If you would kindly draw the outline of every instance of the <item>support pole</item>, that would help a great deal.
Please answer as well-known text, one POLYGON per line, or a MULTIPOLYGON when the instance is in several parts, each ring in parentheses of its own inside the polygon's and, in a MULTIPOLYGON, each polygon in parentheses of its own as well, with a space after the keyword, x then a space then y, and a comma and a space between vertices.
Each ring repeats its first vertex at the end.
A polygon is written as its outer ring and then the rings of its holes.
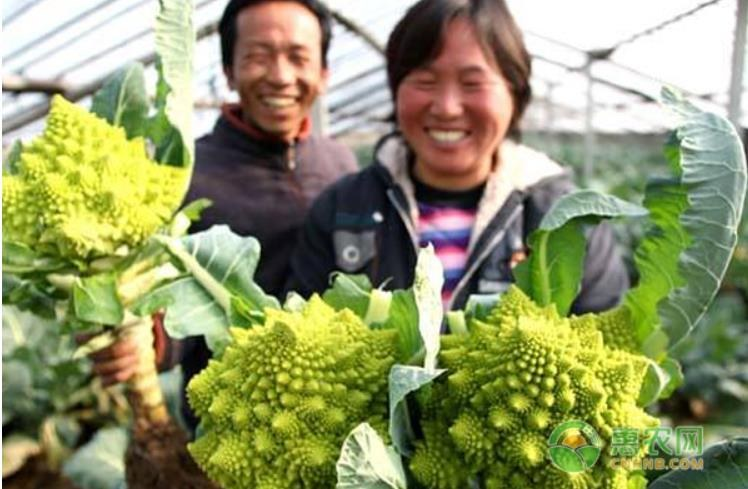
POLYGON ((585 185, 589 185, 592 176, 596 147, 596 142, 595 131, 593 122, 594 112, 593 80, 592 73, 592 67, 593 59, 590 55, 584 68, 587 84, 585 118, 584 151, 583 182, 585 185))
POLYGON ((734 124, 736 128, 740 129, 741 125, 741 98, 743 90, 743 78, 745 66, 746 27, 748 20, 748 0, 737 0, 737 13, 732 56, 732 67, 729 94, 728 119, 734 124))

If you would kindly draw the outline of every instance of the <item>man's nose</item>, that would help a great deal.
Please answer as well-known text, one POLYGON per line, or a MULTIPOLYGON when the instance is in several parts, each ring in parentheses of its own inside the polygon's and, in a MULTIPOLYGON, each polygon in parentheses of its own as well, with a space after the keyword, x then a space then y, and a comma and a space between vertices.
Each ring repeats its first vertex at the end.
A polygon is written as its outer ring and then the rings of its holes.
POLYGON ((276 56, 271 62, 268 67, 267 78, 271 83, 282 85, 292 84, 294 77, 294 70, 292 65, 285 56, 276 56))

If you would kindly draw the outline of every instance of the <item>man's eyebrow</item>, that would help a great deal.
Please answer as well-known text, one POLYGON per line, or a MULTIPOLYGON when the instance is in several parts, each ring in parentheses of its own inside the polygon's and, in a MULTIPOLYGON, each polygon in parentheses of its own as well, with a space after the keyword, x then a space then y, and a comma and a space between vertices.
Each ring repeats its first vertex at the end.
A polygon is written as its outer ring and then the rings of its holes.
POLYGON ((265 49, 271 50, 280 49, 285 49, 295 51, 307 51, 310 49, 307 45, 299 43, 295 43, 285 44, 280 46, 275 43, 259 38, 248 38, 242 43, 249 47, 259 47, 265 49))

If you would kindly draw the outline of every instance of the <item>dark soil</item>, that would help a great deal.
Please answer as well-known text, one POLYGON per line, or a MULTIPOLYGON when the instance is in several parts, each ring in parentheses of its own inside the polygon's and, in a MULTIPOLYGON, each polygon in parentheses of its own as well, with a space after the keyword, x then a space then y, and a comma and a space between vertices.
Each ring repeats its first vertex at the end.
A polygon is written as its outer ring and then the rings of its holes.
POLYGON ((167 423, 134 426, 131 440, 125 458, 127 484, 129 489, 218 489, 218 487, 207 478, 195 463, 186 449, 187 437, 184 431, 171 421, 167 423))
POLYGON ((43 456, 36 456, 29 459, 19 471, 11 476, 2 480, 2 487, 8 489, 47 489, 51 488, 60 489, 77 489, 77 487, 60 473, 49 468, 43 456))

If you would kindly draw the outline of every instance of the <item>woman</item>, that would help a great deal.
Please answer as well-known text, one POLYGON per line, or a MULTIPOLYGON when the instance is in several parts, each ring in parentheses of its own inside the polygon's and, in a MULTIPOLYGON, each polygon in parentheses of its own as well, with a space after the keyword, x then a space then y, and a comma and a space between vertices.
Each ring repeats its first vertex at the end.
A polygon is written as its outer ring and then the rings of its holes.
MULTIPOLYGON (((530 61, 521 34, 503 0, 422 0, 409 9, 391 34, 386 50, 388 79, 393 100, 398 131, 382 139, 377 146, 374 163, 362 171, 339 181, 317 199, 306 221, 301 240, 291 262, 292 273, 288 288, 306 295, 326 289, 331 272, 365 273, 375 285, 387 281, 390 288, 405 288, 411 285, 418 247, 432 242, 445 270, 444 304, 447 309, 462 309, 470 294, 502 292, 512 281, 511 268, 526 255, 525 240, 556 199, 573 188, 568 173, 544 155, 518 144, 519 122, 530 98, 530 61)), ((608 228, 598 227, 590 234, 582 288, 572 312, 600 311, 614 306, 629 283, 608 228)))

